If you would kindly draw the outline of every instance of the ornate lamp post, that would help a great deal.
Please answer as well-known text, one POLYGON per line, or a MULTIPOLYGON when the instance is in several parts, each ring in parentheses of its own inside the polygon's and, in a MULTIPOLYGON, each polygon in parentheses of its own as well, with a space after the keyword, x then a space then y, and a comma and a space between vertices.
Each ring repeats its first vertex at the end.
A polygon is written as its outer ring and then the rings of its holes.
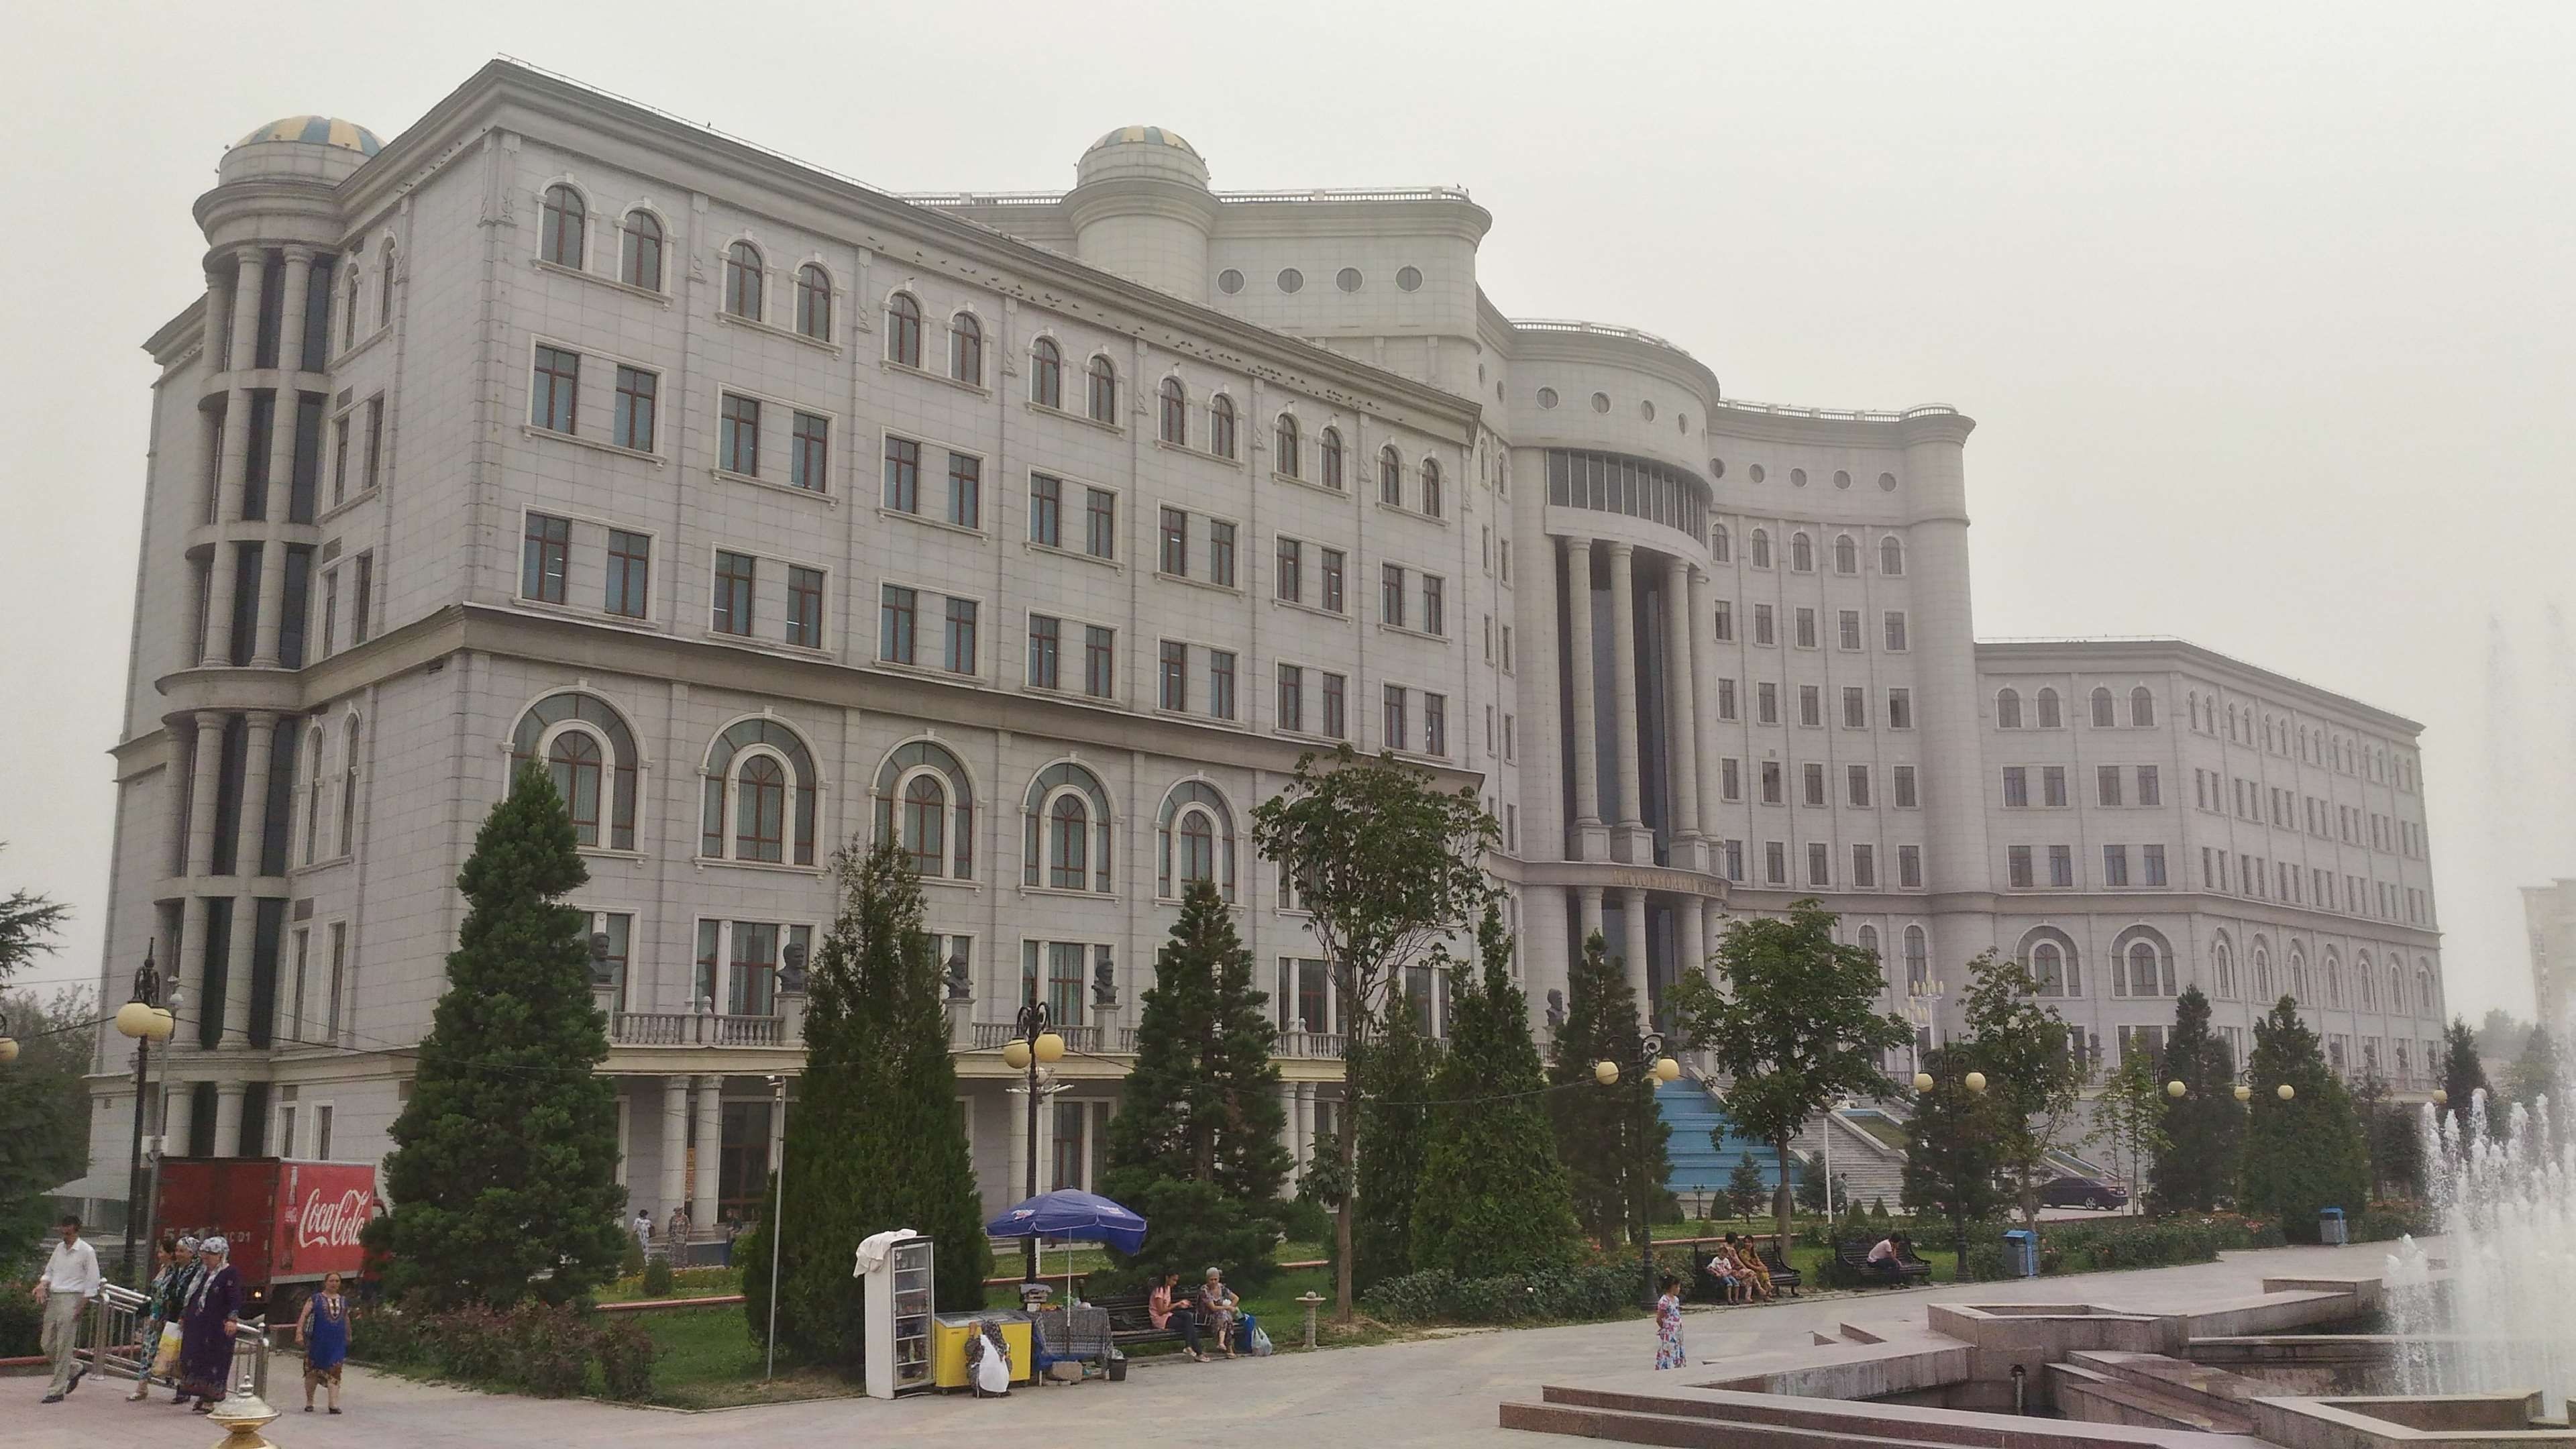
MULTIPOLYGON (((1678 1061, 1665 1053, 1662 1035, 1649 1032, 1640 1041, 1639 1064, 1647 1083, 1647 1090, 1641 1094, 1640 1145, 1641 1166, 1638 1217, 1641 1268, 1646 1306, 1651 1310, 1658 1297, 1652 1253, 1651 1220, 1654 1186, 1643 1169, 1651 1160, 1643 1145, 1651 1136, 1654 1111, 1653 1086, 1679 1079, 1682 1073, 1678 1061)), ((1605 1059, 1597 1062, 1593 1072, 1597 1083, 1606 1087, 1616 1086, 1621 1072, 1617 1062, 1605 1059)))
MULTIPOLYGON (((1025 1177, 1026 1197, 1037 1197, 1039 1108, 1042 1098, 1040 1067, 1063 1059, 1065 1039, 1050 1028, 1048 1009, 1043 1002, 1031 1002, 1018 1009, 1014 1036, 1002 1049, 1006 1065, 1025 1072, 1028 1103, 1025 1122, 1027 1169, 1025 1177)), ((1037 1238, 1033 1235, 1024 1240, 1024 1282, 1037 1282, 1037 1238)))
MULTIPOLYGON (((179 993, 173 988, 171 1007, 160 1005, 160 977, 154 962, 152 945, 148 944, 146 959, 135 973, 132 999, 118 1009, 113 1019, 118 1032, 137 1042, 135 1064, 135 1102, 129 1165, 129 1189, 123 1260, 126 1272, 136 1272, 137 1204, 146 1204, 151 1192, 143 1167, 143 1143, 151 1043, 169 1039, 175 1028, 175 1007, 179 993)), ((147 1221, 142 1225, 148 1242, 151 1226, 147 1221)))

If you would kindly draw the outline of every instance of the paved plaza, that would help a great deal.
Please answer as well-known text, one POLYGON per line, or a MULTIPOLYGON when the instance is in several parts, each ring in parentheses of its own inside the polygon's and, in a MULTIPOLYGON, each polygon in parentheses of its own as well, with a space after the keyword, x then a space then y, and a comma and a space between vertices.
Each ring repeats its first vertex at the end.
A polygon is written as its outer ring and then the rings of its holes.
MULTIPOLYGON (((934 1395, 886 1404, 850 1398, 693 1413, 485 1395, 407 1382, 352 1368, 341 1419, 290 1411, 271 1431, 283 1449, 466 1449, 549 1449, 573 1443, 649 1449, 711 1442, 950 1446, 979 1449, 997 1442, 1042 1442, 1054 1449, 1293 1442, 1339 1449, 1442 1445, 1541 1446, 1542 1438, 1495 1427, 1501 1400, 1534 1397, 1540 1384, 1631 1373, 1652 1366, 1652 1333, 1643 1320, 1548 1329, 1474 1332, 1417 1342, 1206 1365, 1142 1363, 1127 1383, 1020 1390, 997 1402, 934 1395)), ((1752 1309, 1712 1309, 1688 1315, 1687 1343, 1696 1362, 1798 1345, 1842 1322, 1923 1326, 1929 1302, 2088 1301, 2170 1310, 2252 1291, 2261 1276, 2377 1276, 2387 1245, 2286 1249, 2232 1254, 2217 1264, 1823 1298, 1752 1309)), ((0 1445, 76 1449, 203 1449, 219 1437, 212 1424, 162 1403, 138 1406, 119 1401, 124 1384, 91 1382, 65 1406, 37 1406, 41 1379, 0 1380, 10 1410, 0 1418, 0 1445)), ((278 1403, 301 1400, 290 1368, 277 1363, 278 1403)))

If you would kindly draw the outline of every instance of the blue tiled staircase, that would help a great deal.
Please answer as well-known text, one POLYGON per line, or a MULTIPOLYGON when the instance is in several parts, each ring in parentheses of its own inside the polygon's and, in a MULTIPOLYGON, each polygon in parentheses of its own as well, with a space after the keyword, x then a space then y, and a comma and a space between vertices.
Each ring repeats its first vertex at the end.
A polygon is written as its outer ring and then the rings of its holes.
POLYGON ((1713 1145, 1711 1133, 1725 1121, 1706 1091, 1691 1080, 1682 1080, 1658 1085, 1655 1105, 1670 1131, 1667 1149, 1671 1167, 1666 1186, 1677 1194, 1725 1191, 1740 1156, 1749 1150, 1767 1188, 1776 1186, 1779 1176, 1777 1159, 1771 1147, 1727 1132, 1721 1145, 1713 1145))

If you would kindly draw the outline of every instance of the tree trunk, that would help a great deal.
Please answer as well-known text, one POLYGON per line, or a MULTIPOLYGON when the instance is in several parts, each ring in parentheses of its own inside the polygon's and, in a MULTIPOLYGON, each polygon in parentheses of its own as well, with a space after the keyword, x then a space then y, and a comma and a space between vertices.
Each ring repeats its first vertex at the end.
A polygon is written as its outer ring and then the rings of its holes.
POLYGON ((1788 1260, 1791 1248, 1792 1184, 1789 1167, 1791 1136, 1783 1134, 1773 1142, 1779 1173, 1779 1181, 1774 1197, 1775 1228, 1778 1246, 1784 1261, 1788 1260))
MULTIPOLYGON (((1342 1199, 1336 1214, 1336 1322, 1346 1328, 1355 1322, 1353 1228, 1353 1211, 1356 1194, 1356 1115, 1353 1111, 1351 1122, 1340 1124, 1337 1145, 1343 1177, 1342 1199)), ((1354 1093, 1350 1100, 1356 1104, 1354 1093)))

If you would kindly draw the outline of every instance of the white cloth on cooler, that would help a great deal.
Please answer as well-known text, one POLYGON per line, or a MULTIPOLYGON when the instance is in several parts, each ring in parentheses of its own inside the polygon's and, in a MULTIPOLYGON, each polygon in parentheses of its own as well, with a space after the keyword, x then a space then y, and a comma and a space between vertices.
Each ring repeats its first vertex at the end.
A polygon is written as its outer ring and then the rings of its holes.
POLYGON ((1005 1354, 988 1348, 980 1357, 975 1369, 977 1388, 987 1394, 1007 1394, 1011 1383, 1012 1369, 1005 1354))
POLYGON ((857 1246, 853 1277, 861 1277, 884 1261, 897 1241, 919 1236, 913 1229, 899 1229, 880 1233, 867 1237, 857 1246))

